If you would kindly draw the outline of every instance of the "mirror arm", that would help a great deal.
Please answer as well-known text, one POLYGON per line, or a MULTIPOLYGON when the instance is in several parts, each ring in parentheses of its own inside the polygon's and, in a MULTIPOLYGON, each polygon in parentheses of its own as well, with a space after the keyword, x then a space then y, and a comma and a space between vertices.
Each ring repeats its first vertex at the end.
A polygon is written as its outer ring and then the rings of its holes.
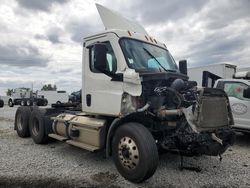
POLYGON ((118 74, 114 73, 104 70, 96 69, 99 71, 110 77, 111 77, 111 81, 123 81, 123 73, 116 73, 118 74))

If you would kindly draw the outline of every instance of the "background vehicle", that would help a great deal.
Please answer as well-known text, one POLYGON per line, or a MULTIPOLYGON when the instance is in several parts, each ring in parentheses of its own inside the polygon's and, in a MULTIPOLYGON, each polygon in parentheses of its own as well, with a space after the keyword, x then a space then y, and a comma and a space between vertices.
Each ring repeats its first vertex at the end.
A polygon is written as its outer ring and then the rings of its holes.
POLYGON ((250 73, 248 73, 249 77, 248 78, 248 80, 244 79, 236 79, 238 78, 232 79, 218 79, 215 84, 214 87, 216 88, 223 89, 227 94, 229 98, 235 124, 234 123, 233 128, 237 130, 242 132, 246 132, 250 133, 250 100, 248 96, 250 94, 248 94, 250 90, 250 82, 249 78, 250 78, 250 73))
POLYGON ((40 97, 35 94, 33 94, 32 90, 27 88, 23 89, 24 88, 16 88, 18 89, 14 89, 14 90, 11 95, 11 96, 8 100, 8 104, 11 108, 12 107, 15 105, 28 106, 32 106, 34 104, 38 106, 46 106, 48 103, 47 99, 41 96, 42 97, 40 97))
POLYGON ((4 102, 1 98, 0 101, 0 108, 4 106, 4 102))
POLYGON ((67 104, 45 109, 39 108, 19 107, 16 113, 15 128, 19 136, 25 137, 30 135, 36 144, 46 143, 49 137, 53 138, 90 151, 105 150, 107 156, 112 156, 117 169, 122 176, 133 182, 141 182, 151 177, 154 173, 158 164, 158 150, 171 151, 190 156, 201 155, 209 155, 214 156, 221 155, 234 141, 234 133, 231 129, 233 120, 227 96, 223 90, 209 88, 197 89, 195 82, 187 80, 187 61, 180 61, 178 67, 164 44, 150 37, 143 27, 122 17, 118 14, 100 5, 97 5, 98 10, 107 31, 84 38, 83 47, 82 86, 82 110, 78 111, 73 107, 67 104))
POLYGON ((49 104, 53 104, 57 103, 58 104, 63 103, 67 103, 69 99, 69 96, 67 92, 65 91, 37 91, 36 94, 37 96, 41 96, 47 99, 48 103, 49 104))
POLYGON ((202 83, 202 87, 212 87, 224 90, 227 94, 229 98, 231 108, 234 119, 234 123, 233 128, 238 131, 245 132, 250 132, 250 100, 247 96, 247 92, 250 87, 250 72, 246 71, 236 72, 236 66, 227 64, 220 64, 216 65, 213 65, 195 68, 188 69, 189 76, 195 79, 198 83, 202 83), (246 95, 244 97, 244 91, 246 95))
POLYGON ((213 86, 216 79, 223 78, 232 78, 236 71, 237 66, 229 64, 209 64, 211 65, 206 65, 198 67, 193 67, 188 69, 188 73, 189 79, 197 82, 198 86, 208 87, 212 87, 213 86), (213 76, 213 79, 210 79, 209 75, 206 74, 212 73, 215 77, 215 79, 213 76))
POLYGON ((82 102, 81 99, 82 101, 81 93, 82 95, 82 90, 78 90, 80 91, 72 92, 69 97, 69 102, 72 103, 81 103, 82 102))

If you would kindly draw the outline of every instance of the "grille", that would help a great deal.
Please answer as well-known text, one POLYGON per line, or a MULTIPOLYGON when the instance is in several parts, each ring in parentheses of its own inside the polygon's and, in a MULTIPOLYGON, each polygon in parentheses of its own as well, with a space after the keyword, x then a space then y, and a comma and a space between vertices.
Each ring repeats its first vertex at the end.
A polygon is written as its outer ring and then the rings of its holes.
POLYGON ((200 101, 200 106, 197 115, 197 123, 198 127, 203 128, 217 128, 221 127, 228 126, 229 122, 227 104, 227 99, 224 97, 206 97, 204 95, 200 101))

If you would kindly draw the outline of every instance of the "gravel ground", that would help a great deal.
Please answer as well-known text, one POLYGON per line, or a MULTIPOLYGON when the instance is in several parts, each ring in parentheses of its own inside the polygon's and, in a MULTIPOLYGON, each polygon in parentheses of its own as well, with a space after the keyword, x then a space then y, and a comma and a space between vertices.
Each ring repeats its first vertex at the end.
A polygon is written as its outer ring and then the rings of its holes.
POLYGON ((35 145, 31 138, 19 138, 13 129, 14 117, 16 108, 10 108, 6 106, 0 110, 0 187, 110 187, 114 188, 123 187, 148 187, 152 188, 165 187, 220 187, 250 187, 250 137, 242 134, 238 134, 236 144, 225 152, 221 163, 218 157, 211 157, 205 156, 193 158, 185 158, 185 162, 200 167, 203 171, 197 172, 185 170, 179 171, 180 156, 168 153, 160 156, 160 162, 157 170, 153 177, 141 184, 133 184, 123 179, 117 171, 111 159, 104 159, 104 152, 93 153, 59 142, 52 142, 46 145, 35 145))

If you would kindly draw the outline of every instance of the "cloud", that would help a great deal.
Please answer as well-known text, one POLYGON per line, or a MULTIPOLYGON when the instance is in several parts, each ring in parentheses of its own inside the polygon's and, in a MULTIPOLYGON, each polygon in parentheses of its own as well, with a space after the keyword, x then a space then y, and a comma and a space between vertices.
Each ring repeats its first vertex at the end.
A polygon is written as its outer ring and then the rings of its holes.
POLYGON ((250 39, 250 35, 244 35, 244 32, 239 32, 243 34, 241 35, 231 36, 226 33, 227 32, 216 32, 212 34, 208 35, 202 40, 194 44, 189 46, 190 51, 191 51, 188 56, 191 60, 193 64, 193 66, 196 65, 201 65, 217 63, 227 63, 236 64, 240 61, 244 61, 240 58, 246 54, 242 54, 242 51, 247 48, 249 48, 248 46, 248 42, 250 39))
POLYGON ((98 32, 102 30, 102 25, 96 25, 90 22, 86 21, 82 21, 82 19, 77 19, 75 20, 71 20, 66 26, 66 27, 70 33, 71 38, 74 42, 81 43, 83 42, 83 38, 87 36, 91 35, 98 32))
POLYGON ((35 47, 29 44, 26 44, 24 45, 17 46, 13 45, 3 45, 5 46, 0 45, 0 65, 16 66, 21 67, 31 67, 35 66, 42 67, 46 66, 49 60, 49 59, 41 55, 38 49, 35 47))
POLYGON ((54 27, 50 28, 47 32, 47 38, 51 43, 55 44, 62 43, 62 41, 60 39, 60 35, 64 34, 63 33, 63 30, 57 27, 54 27))
POLYGON ((43 11, 48 12, 52 6, 52 5, 56 3, 61 4, 68 2, 68 0, 16 0, 20 6, 26 9, 35 10, 43 11))
MULTIPOLYGON (((131 1, 126 1, 126 4, 118 2, 117 4, 119 4, 117 12, 121 12, 124 16, 124 14, 129 17, 127 18, 134 19, 138 19, 144 23, 145 24, 152 24, 163 23, 169 21, 175 21, 181 18, 191 15, 196 12, 201 10, 207 3, 209 1, 199 0, 194 0, 190 1, 182 0, 159 0, 155 1, 149 0, 141 0, 135 1, 129 0, 131 1)), ((114 7, 116 3, 110 1, 106 1, 105 4, 109 7, 114 7)))
POLYGON ((210 8, 205 11, 205 14, 202 15, 201 19, 206 19, 207 21, 207 25, 208 29, 219 29, 225 27, 230 24, 240 19, 249 19, 250 14, 249 10, 250 6, 250 1, 248 0, 228 1, 221 1, 212 0, 209 4, 210 8))
POLYGON ((60 43, 62 42, 59 40, 59 36, 57 34, 53 33, 54 34, 49 34, 48 36, 48 40, 55 44, 60 43))

